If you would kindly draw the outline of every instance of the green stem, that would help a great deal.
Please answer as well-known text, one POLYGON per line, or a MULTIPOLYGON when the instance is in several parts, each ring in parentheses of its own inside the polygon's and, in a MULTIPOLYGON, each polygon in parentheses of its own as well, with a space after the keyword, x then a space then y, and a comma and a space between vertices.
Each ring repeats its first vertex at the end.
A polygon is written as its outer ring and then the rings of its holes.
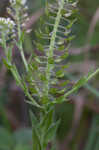
POLYGON ((64 6, 64 0, 61 0, 61 6, 60 4, 59 9, 57 13, 57 17, 56 18, 54 27, 52 36, 50 41, 50 45, 48 55, 47 65, 46 70, 46 83, 44 91, 45 90, 44 92, 46 92, 46 95, 48 98, 49 86, 51 74, 51 72, 53 68, 53 64, 52 64, 48 61, 52 58, 53 59, 54 46, 55 44, 56 35, 60 21, 62 14, 61 12, 64 6))
POLYGON ((99 73, 99 68, 97 69, 96 70, 96 71, 91 74, 87 79, 87 81, 88 81, 94 77, 95 75, 99 73))
POLYGON ((2 33, 2 41, 3 39, 2 45, 4 49, 5 54, 7 57, 7 48, 5 36, 4 31, 2 33))
MULTIPOLYGON (((99 73, 99 67, 97 70, 90 75, 88 77, 86 80, 86 82, 84 84, 90 80, 97 74, 99 73)), ((78 87, 74 87, 74 88, 67 92, 64 96, 64 98, 65 98, 75 92, 78 88, 78 87)), ((79 88, 80 88, 81 87, 79 87, 79 88)))
POLYGON ((20 50, 21 56, 25 67, 27 72, 28 72, 28 65, 23 51, 23 48, 21 46, 20 50))
POLYGON ((21 31, 21 27, 20 20, 19 13, 16 9, 17 22, 18 26, 18 34, 19 42, 18 46, 20 51, 21 57, 23 61, 26 71, 28 72, 28 64, 24 54, 22 41, 21 38, 22 32, 21 31))

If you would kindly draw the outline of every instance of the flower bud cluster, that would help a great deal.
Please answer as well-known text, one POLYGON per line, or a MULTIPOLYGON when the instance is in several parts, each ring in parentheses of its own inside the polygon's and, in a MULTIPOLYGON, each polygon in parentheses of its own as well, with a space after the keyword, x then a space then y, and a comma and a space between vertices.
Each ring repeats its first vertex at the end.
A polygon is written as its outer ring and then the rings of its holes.
POLYGON ((13 4, 19 3, 23 5, 26 3, 26 0, 10 0, 10 3, 13 4))
POLYGON ((6 40, 13 39, 11 38, 15 37, 15 22, 9 18, 0 17, 0 42, 2 42, 2 34, 6 35, 6 40))
POLYGON ((20 26, 20 27, 23 31, 25 28, 24 23, 28 18, 28 14, 26 13, 27 9, 27 6, 24 4, 26 4, 26 0, 9 0, 10 4, 11 4, 10 7, 7 8, 7 12, 11 18, 8 18, 0 17, 0 44, 2 41, 2 32, 4 36, 5 34, 5 40, 7 41, 11 41, 12 43, 13 39, 15 39, 17 32, 17 24, 19 20, 20 26))
POLYGON ((9 7, 7 8, 7 12, 12 16, 13 20, 15 20, 16 23, 19 19, 21 27, 23 28, 25 27, 24 23, 25 24, 24 22, 27 22, 29 20, 27 10, 28 8, 26 4, 26 0, 10 0, 11 7, 9 7))

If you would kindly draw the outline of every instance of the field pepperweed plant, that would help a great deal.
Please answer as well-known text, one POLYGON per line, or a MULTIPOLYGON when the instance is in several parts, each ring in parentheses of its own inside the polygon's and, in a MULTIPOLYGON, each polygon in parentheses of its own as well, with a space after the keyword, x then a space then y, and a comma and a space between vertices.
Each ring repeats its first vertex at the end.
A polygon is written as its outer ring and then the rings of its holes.
POLYGON ((68 82, 64 80, 64 78, 66 71, 67 66, 68 68, 67 62, 65 65, 65 61, 68 56, 68 51, 70 43, 74 36, 72 36, 71 32, 72 26, 76 20, 77 6, 77 2, 73 0, 54 0, 49 2, 45 1, 46 4, 44 16, 40 18, 40 27, 35 33, 37 37, 37 41, 33 43, 39 53, 34 51, 30 56, 29 60, 26 60, 24 53, 23 47, 24 39, 24 34, 27 32, 24 27, 24 21, 29 18, 26 12, 27 8, 25 5, 25 1, 17 0, 10 0, 11 6, 6 10, 10 13, 13 18, 13 21, 9 18, 5 18, 1 17, 0 20, 0 44, 4 50, 5 56, 3 59, 5 65, 12 73, 15 79, 18 86, 23 90, 26 97, 26 102, 36 107, 38 111, 39 115, 37 116, 30 112, 31 119, 32 123, 33 143, 33 150, 46 150, 48 143, 51 142, 52 144, 52 148, 54 148, 56 131, 61 120, 55 121, 54 118, 55 104, 62 103, 67 100, 68 96, 79 89, 83 85, 87 82, 99 72, 99 69, 85 76, 78 80, 72 88, 68 90, 68 82), (13 60, 12 53, 13 48, 16 45, 18 48, 23 62, 24 72, 19 74, 19 71, 13 60))

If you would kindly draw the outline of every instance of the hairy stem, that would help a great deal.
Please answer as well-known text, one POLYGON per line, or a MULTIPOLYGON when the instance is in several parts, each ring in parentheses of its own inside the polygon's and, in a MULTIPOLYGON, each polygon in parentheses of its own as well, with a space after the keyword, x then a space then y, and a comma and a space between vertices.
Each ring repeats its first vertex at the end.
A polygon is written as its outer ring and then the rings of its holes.
MULTIPOLYGON (((99 67, 97 70, 90 75, 89 76, 88 78, 87 76, 86 83, 90 80, 97 74, 99 73, 99 67)), ((75 87, 72 89, 64 95, 65 98, 70 95, 78 89, 78 87, 75 87)), ((85 84, 85 83, 84 82, 84 84, 85 84)), ((81 84, 81 86, 82 86, 82 85, 81 84)), ((80 87, 79 86, 79 88, 80 88, 80 87)))
POLYGON ((51 72, 53 68, 53 64, 52 64, 48 61, 52 58, 53 59, 54 46, 55 44, 56 35, 60 21, 61 17, 62 17, 62 13, 61 12, 64 6, 64 2, 65 4, 64 0, 61 0, 58 12, 57 13, 57 17, 56 18, 54 27, 53 32, 50 43, 50 45, 48 53, 47 65, 46 70, 46 83, 45 87, 44 92, 46 92, 46 95, 48 98, 49 86, 51 76, 51 72))
POLYGON ((18 45, 22 59, 26 70, 28 73, 28 66, 27 61, 24 54, 22 40, 21 39, 21 35, 22 35, 20 23, 19 13, 20 12, 16 11, 17 19, 18 31, 19 45, 18 45))

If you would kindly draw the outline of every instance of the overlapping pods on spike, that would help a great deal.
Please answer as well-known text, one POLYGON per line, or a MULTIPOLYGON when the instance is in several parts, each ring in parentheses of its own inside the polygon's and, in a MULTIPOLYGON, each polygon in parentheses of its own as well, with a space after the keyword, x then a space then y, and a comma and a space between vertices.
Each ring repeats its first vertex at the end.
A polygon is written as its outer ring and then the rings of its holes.
POLYGON ((68 81, 64 81, 64 77, 66 69, 68 66, 67 62, 66 64, 66 59, 68 55, 68 50, 70 41, 75 37, 73 36, 72 35, 71 30, 72 26, 76 20, 74 18, 74 7, 76 7, 76 3, 65 1, 65 4, 63 10, 61 11, 62 15, 60 22, 59 26, 58 24, 58 29, 56 34, 56 38, 55 40, 53 57, 50 57, 50 59, 48 59, 48 55, 51 39, 53 32, 55 21, 60 3, 60 1, 54 1, 54 3, 46 3, 46 7, 44 16, 41 18, 40 19, 40 28, 39 30, 35 32, 37 37, 37 41, 35 42, 34 43, 36 47, 36 49, 35 53, 33 57, 33 60, 30 65, 31 70, 31 74, 33 74, 33 75, 30 82, 31 84, 31 89, 37 89, 35 90, 34 91, 34 95, 36 95, 38 100, 42 99, 42 98, 44 95, 44 91, 43 87, 45 86, 46 78, 46 71, 47 63, 53 64, 53 67, 50 72, 51 76, 49 84, 49 89, 48 96, 50 100, 57 100, 57 95, 58 93, 58 97, 64 95, 67 89, 66 87, 68 83, 68 81))

